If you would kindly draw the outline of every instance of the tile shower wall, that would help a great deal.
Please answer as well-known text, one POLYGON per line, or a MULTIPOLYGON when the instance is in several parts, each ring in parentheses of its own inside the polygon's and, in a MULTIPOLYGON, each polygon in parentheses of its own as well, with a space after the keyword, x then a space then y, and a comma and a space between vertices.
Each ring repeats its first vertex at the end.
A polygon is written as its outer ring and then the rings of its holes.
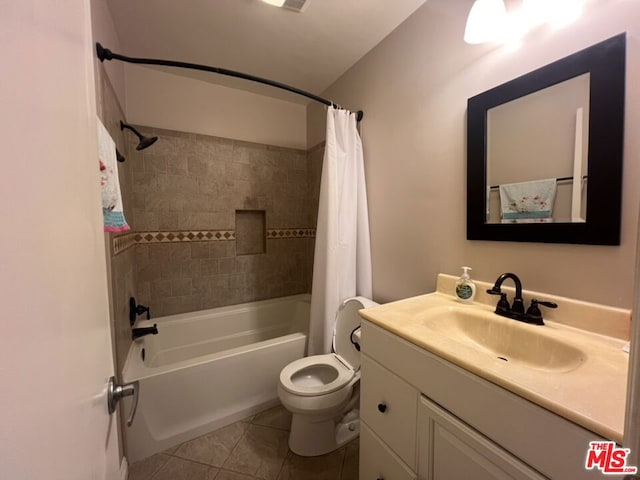
POLYGON ((158 142, 143 152, 135 152, 132 137, 128 161, 132 169, 132 183, 124 186, 132 203, 132 223, 135 233, 130 236, 122 254, 135 251, 136 282, 139 302, 150 306, 154 317, 307 292, 311 284, 313 245, 319 178, 317 165, 308 160, 307 152, 208 136, 142 127, 141 133, 159 136, 158 142), (239 255, 236 251, 236 211, 264 212, 266 231, 257 232, 265 237, 266 253, 239 255))
MULTIPOLYGON (((129 313, 128 298, 136 296, 135 271, 135 253, 133 249, 117 254, 112 248, 112 244, 120 236, 112 233, 105 233, 105 243, 107 247, 105 254, 109 279, 109 295, 110 320, 113 354, 115 361, 115 373, 117 380, 122 381, 121 374, 131 342, 131 332, 129 324, 129 313)), ((103 65, 96 60, 95 67, 96 107, 98 117, 114 140, 119 151, 126 157, 130 156, 129 145, 120 129, 119 122, 125 118, 114 89, 104 69, 103 65)), ((134 224, 131 193, 132 187, 132 179, 131 162, 118 163, 118 171, 119 179, 122 189, 123 202, 125 217, 130 225, 134 224)), ((118 430, 119 438, 119 456, 123 458, 126 445, 124 418, 120 417, 122 427, 118 430)))
MULTIPOLYGON (((111 248, 111 244, 121 235, 108 233, 106 237, 107 250, 106 254, 110 279, 110 289, 109 296, 111 316, 111 326, 114 349, 114 357, 116 361, 116 372, 122 371, 131 340, 131 332, 129 324, 129 298, 137 294, 135 282, 135 253, 132 249, 117 255, 111 248)), ((120 120, 125 118, 121 107, 118 101, 113 87, 104 69, 103 65, 96 60, 96 99, 98 116, 116 143, 117 149, 128 159, 123 163, 118 163, 118 172, 122 193, 125 217, 133 229, 135 223, 133 209, 132 186, 133 176, 131 168, 134 163, 130 161, 131 151, 130 145, 120 128, 120 120)))

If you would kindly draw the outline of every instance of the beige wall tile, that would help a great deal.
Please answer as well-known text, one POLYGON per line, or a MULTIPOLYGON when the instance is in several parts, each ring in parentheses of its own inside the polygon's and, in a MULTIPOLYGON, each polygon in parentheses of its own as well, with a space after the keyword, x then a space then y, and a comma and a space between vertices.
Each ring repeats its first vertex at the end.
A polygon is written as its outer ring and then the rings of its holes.
POLYGON ((174 279, 170 281, 171 287, 171 296, 187 296, 191 295, 192 291, 192 278, 180 278, 178 279, 174 279))
POLYGON ((209 249, 210 251, 210 242, 194 242, 190 244, 191 252, 191 259, 198 259, 209 258, 210 256, 209 249))
POLYGON ((151 153, 143 153, 142 158, 145 172, 154 173, 167 173, 168 155, 159 155, 151 153))
POLYGON ((201 262, 202 267, 201 270, 201 274, 204 276, 210 276, 215 275, 219 273, 219 260, 214 258, 215 259, 206 259, 201 262))
POLYGON ((188 170, 187 161, 187 157, 183 155, 167 155, 167 173, 174 175, 187 175, 188 170))
POLYGON ((163 192, 192 193, 197 193, 198 189, 197 182, 195 178, 179 175, 157 174, 157 185, 158 191, 163 192))
MULTIPOLYGON (((308 190, 318 163, 310 160, 312 155, 302 151, 214 137, 136 126, 142 132, 159 136, 158 142, 143 152, 135 152, 136 139, 128 134, 126 147, 134 152, 127 172, 129 183, 123 186, 130 201, 135 230, 143 231, 236 230, 236 209, 264 210, 264 228, 314 227, 308 223, 316 207, 309 203, 318 199, 308 190)), ((280 240, 264 240, 264 230, 256 239, 266 246, 266 252, 258 255, 237 256, 236 241, 220 241, 138 245, 135 256, 134 280, 139 298, 150 302, 155 317, 192 309, 207 308, 309 291, 313 250, 304 239, 280 240)))
POLYGON ((225 257, 218 260, 219 264, 219 273, 224 274, 229 274, 235 272, 236 266, 235 258, 231 257, 225 257))
POLYGON ((164 279, 157 279, 150 282, 150 286, 151 298, 152 302, 158 300, 171 296, 171 281, 164 279))

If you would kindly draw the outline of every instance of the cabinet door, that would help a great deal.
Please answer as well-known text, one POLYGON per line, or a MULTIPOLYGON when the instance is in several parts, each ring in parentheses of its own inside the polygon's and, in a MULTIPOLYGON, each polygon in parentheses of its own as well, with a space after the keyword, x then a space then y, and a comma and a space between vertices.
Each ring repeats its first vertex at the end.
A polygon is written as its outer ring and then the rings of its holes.
POLYGON ((546 478, 470 427, 425 397, 421 397, 419 409, 418 454, 418 472, 420 480, 542 480, 546 478))

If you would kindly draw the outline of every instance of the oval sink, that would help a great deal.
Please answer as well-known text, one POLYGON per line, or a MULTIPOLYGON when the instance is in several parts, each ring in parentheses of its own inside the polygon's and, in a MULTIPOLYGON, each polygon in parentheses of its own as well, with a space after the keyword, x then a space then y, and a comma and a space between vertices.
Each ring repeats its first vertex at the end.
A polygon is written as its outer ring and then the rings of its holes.
POLYGON ((549 327, 527 324, 503 317, 490 312, 472 307, 458 307, 448 306, 432 308, 426 311, 422 319, 424 326, 456 340, 468 343, 471 348, 479 349, 506 363, 511 362, 539 370, 564 372, 573 370, 585 361, 586 356, 583 351, 565 342, 552 337, 544 330, 549 327))

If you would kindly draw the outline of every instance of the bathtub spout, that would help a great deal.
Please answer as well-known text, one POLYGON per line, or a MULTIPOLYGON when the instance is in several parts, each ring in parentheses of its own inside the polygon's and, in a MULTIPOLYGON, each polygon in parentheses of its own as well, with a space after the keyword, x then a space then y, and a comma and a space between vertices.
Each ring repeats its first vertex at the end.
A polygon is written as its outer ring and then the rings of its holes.
POLYGON ((133 328, 132 331, 132 339, 134 340, 143 336, 151 334, 155 335, 158 333, 157 324, 154 324, 153 327, 133 328))

